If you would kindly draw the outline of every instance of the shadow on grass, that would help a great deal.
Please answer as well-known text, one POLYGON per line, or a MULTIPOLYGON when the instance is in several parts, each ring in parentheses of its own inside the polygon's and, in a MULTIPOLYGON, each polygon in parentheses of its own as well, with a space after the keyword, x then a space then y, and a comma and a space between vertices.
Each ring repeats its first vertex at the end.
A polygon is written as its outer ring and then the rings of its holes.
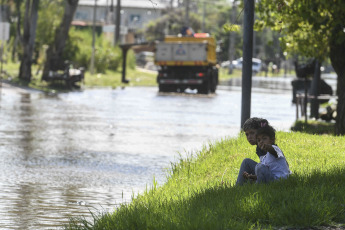
POLYGON ((296 121, 291 128, 292 131, 301 132, 311 134, 327 134, 334 135, 335 133, 335 123, 320 121, 308 121, 306 124, 304 121, 298 120, 300 121, 296 121))
POLYGON ((243 186, 237 186, 223 185, 192 192, 187 196, 183 196, 179 198, 178 191, 173 191, 168 195, 163 195, 162 191, 151 190, 135 199, 128 205, 122 205, 116 212, 98 217, 94 217, 93 223, 82 220, 72 223, 65 229, 247 229, 311 229, 326 229, 319 226, 331 226, 345 224, 345 198, 344 194, 345 188, 345 168, 336 168, 326 172, 315 172, 303 175, 293 174, 288 179, 265 184, 247 184, 243 186))

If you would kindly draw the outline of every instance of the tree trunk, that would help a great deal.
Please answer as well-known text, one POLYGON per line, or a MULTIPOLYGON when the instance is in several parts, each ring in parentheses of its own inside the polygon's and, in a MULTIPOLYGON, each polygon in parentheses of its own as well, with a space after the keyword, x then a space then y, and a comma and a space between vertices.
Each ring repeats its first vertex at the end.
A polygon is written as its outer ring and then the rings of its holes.
POLYGON ((56 30, 55 35, 54 42, 48 49, 46 53, 46 60, 41 80, 46 80, 49 74, 49 71, 52 70, 61 68, 64 64, 63 56, 63 52, 66 42, 68 38, 68 34, 70 27, 72 21, 76 10, 78 5, 79 0, 66 0, 65 3, 65 9, 63 18, 60 25, 56 30))
POLYGON ((17 50, 18 43, 22 43, 23 41, 23 40, 20 28, 21 26, 21 15, 20 11, 21 3, 20 1, 15 1, 15 5, 17 14, 16 33, 16 35, 12 52, 12 62, 15 62, 16 58, 17 50))
POLYGON ((19 78, 30 81, 31 79, 31 75, 32 55, 33 55, 36 32, 38 14, 38 10, 39 0, 27 0, 25 8, 24 27, 23 42, 22 40, 24 50, 23 55, 20 66, 19 77, 19 78))
POLYGON ((342 34, 342 29, 343 30, 341 26, 337 27, 339 28, 335 28, 333 32, 334 36, 330 41, 330 57, 332 65, 338 77, 337 86, 337 90, 336 95, 338 96, 337 111, 335 130, 336 135, 345 135, 345 60, 344 56, 345 52, 345 40, 341 41, 342 42, 337 41, 337 35, 342 34))

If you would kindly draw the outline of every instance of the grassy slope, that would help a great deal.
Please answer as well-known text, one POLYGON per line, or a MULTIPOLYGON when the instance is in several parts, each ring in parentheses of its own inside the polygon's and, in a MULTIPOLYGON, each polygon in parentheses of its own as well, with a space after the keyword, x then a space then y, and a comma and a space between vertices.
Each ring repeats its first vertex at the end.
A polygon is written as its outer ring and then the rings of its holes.
POLYGON ((291 133, 279 132, 277 144, 283 149, 294 175, 288 179, 264 185, 254 185, 234 186, 241 161, 246 157, 259 160, 255 153, 255 147, 249 145, 242 134, 239 138, 222 140, 217 143, 211 143, 196 155, 171 165, 171 175, 163 186, 159 187, 155 185, 149 190, 135 198, 131 204, 121 206, 116 212, 96 218, 95 224, 80 219, 75 222, 72 221, 66 229, 95 229, 254 229, 262 229, 311 226, 333 225, 338 223, 345 223, 345 182, 344 171, 345 152, 344 148, 345 137, 322 136, 298 133, 291 133))

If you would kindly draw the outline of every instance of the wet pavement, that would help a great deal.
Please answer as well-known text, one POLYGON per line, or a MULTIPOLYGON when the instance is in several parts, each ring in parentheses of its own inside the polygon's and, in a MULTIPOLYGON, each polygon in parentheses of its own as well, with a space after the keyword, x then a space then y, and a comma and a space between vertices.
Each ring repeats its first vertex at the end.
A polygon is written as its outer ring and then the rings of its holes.
MULTIPOLYGON (((15 88, 4 84, 1 90, 0 105, 0 198, 0 229, 58 229, 69 220, 69 217, 90 216, 89 210, 96 212, 112 211, 120 203, 130 201, 133 194, 140 192, 151 185, 154 177, 160 185, 165 181, 166 171, 170 163, 179 159, 179 154, 183 156, 188 152, 195 152, 208 142, 236 136, 240 130, 241 100, 240 88, 220 87, 214 95, 198 95, 192 92, 185 94, 159 94, 156 87, 134 87, 122 89, 87 89, 82 91, 52 95, 15 88)), ((295 119, 295 106, 291 104, 292 95, 290 91, 263 90, 253 90, 251 116, 265 117, 279 130, 288 130, 295 119)))

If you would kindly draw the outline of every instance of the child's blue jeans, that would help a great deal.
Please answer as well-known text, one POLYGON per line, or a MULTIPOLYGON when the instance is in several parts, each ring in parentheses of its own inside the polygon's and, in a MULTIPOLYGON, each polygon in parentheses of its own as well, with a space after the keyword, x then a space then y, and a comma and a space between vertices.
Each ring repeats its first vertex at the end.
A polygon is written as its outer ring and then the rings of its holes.
POLYGON ((272 176, 268 166, 256 162, 251 159, 247 158, 245 159, 244 159, 241 165, 240 169, 236 183, 236 185, 241 185, 246 182, 246 180, 243 176, 243 174, 245 171, 250 174, 255 175, 257 176, 257 180, 256 183, 266 183, 273 180, 273 176, 272 176))

